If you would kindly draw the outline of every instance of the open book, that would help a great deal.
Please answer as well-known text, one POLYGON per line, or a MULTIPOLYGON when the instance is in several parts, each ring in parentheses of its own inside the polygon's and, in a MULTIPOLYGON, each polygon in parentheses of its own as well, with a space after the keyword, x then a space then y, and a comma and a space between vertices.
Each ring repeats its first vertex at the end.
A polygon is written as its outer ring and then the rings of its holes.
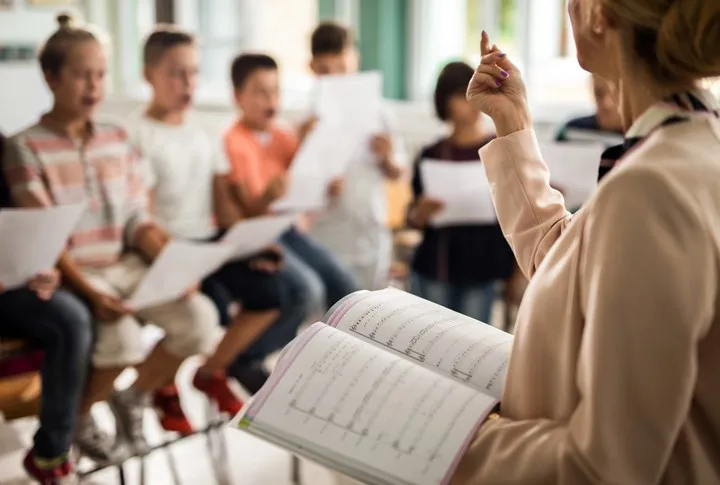
POLYGON ((323 323, 317 323, 299 336, 285 349, 275 370, 264 387, 233 421, 231 425, 363 482, 371 484, 436 485, 448 483, 460 459, 480 425, 500 400, 502 392, 513 338, 507 333, 397 289, 356 292, 343 299, 328 312, 323 323))

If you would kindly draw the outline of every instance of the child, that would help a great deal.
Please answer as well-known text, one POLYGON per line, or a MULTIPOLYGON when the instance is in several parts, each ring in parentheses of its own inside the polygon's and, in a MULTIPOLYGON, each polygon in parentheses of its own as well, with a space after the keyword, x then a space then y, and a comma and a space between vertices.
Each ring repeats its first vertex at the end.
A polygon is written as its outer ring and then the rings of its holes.
POLYGON ((623 142, 624 130, 612 85, 607 81, 594 74, 592 80, 593 95, 596 107, 596 114, 571 120, 562 127, 556 137, 556 141, 581 143, 594 142, 604 144, 607 149, 603 155, 598 175, 598 180, 602 179, 609 171, 616 160, 624 150, 620 146, 623 142))
MULTIPOLYGON (((128 123, 133 140, 141 152, 145 163, 146 184, 152 189, 154 212, 160 223, 175 237, 191 240, 210 241, 218 239, 218 223, 225 230, 241 220, 241 215, 232 201, 227 178, 229 167, 219 139, 214 143, 203 129, 188 119, 196 84, 199 60, 195 40, 191 34, 168 27, 157 28, 148 38, 144 47, 145 76, 154 91, 152 101, 143 114, 135 117, 128 123)), ((203 282, 203 288, 214 301, 223 321, 229 323, 228 331, 212 359, 225 368, 272 325, 277 323, 282 303, 283 283, 271 266, 271 272, 255 269, 255 265, 269 265, 270 261, 257 259, 230 263, 203 282), (240 300, 242 311, 234 318, 230 318, 228 301, 222 297, 230 294, 230 303, 240 300)), ((267 355, 262 354, 257 357, 258 362, 247 362, 246 366, 233 366, 229 371, 251 393, 256 393, 268 377, 261 365, 267 355)), ((186 433, 190 431, 188 420, 179 415, 172 419, 168 416, 161 419, 167 429, 186 433)), ((172 385, 157 397, 166 399, 175 394, 172 385)))
MULTIPOLYGON (((97 461, 117 459, 112 443, 91 418, 92 403, 108 399, 115 416, 120 437, 135 454, 147 453, 149 448, 142 431, 143 409, 152 393, 171 378, 180 362, 191 355, 211 353, 222 335, 216 310, 207 298, 191 290, 184 299, 136 312, 123 303, 147 273, 148 263, 159 254, 169 237, 150 218, 145 190, 142 184, 139 162, 124 130, 113 125, 94 122, 92 116, 104 96, 105 53, 97 37, 88 29, 71 26, 69 16, 59 17, 60 27, 47 41, 40 54, 40 64, 54 100, 53 108, 38 123, 11 138, 7 147, 4 167, 14 200, 20 206, 44 206, 84 202, 87 207, 59 263, 64 283, 90 305, 97 320, 95 345, 92 358, 93 368, 78 420, 75 442, 79 451, 97 461), (147 358, 141 334, 141 322, 151 321, 165 330, 165 338, 147 358), (113 394, 115 378, 129 366, 137 366, 137 378, 130 388, 113 394)), ((206 364, 198 372, 194 385, 219 402, 229 391, 221 370, 206 364)))
POLYGON ((433 159, 451 163, 459 163, 478 160, 478 150, 493 138, 483 128, 479 113, 466 100, 465 92, 474 72, 473 68, 463 62, 453 62, 444 67, 438 78, 434 96, 435 109, 438 117, 452 126, 450 136, 424 148, 415 165, 412 182, 414 198, 408 213, 408 224, 423 231, 423 241, 417 249, 412 263, 411 292, 422 297, 489 324, 498 281, 509 279, 515 267, 513 254, 498 224, 435 228, 428 225, 443 205, 423 195, 423 184, 420 167, 424 159, 433 159))
MULTIPOLYGON (((78 408, 85 382, 86 371, 92 344, 92 318, 85 305, 69 292, 56 289, 59 282, 59 273, 54 270, 36 276, 25 289, 6 291, 0 281, 0 337, 23 338, 37 343, 45 352, 42 370, 42 392, 39 417, 40 425, 34 437, 34 446, 25 456, 24 467, 29 475, 42 484, 55 485, 79 483, 68 455, 78 408)), ((10 195, 2 174, 0 174, 0 208, 11 207, 10 195)), ((0 154, 3 139, 0 134, 0 154)), ((12 238, 7 233, 2 238, 12 238)))
MULTIPOLYGON (((387 285, 391 263, 392 239, 387 222, 388 209, 386 180, 395 180, 401 177, 406 160, 403 144, 386 133, 377 135, 370 141, 374 155, 373 160, 355 160, 349 167, 346 177, 348 184, 329 208, 314 219, 310 232, 312 238, 330 250, 341 262, 349 268, 363 288, 370 290, 383 288, 387 285)), ((316 28, 311 37, 311 69, 318 76, 326 75, 355 74, 359 68, 359 58, 351 32, 347 28, 333 22, 325 22, 316 28)), ((388 125, 388 116, 384 112, 384 123, 388 125)))
MULTIPOLYGON (((275 126, 279 96, 277 63, 267 55, 247 54, 236 58, 232 64, 231 73, 236 102, 243 113, 242 118, 231 127, 225 136, 225 146, 231 167, 231 179, 235 185, 234 195, 242 213, 250 217, 269 212, 271 204, 283 196, 287 182, 286 177, 287 171, 298 147, 298 141, 294 134, 275 126)), ((348 294, 357 290, 357 286, 351 275, 346 272, 325 249, 310 240, 295 227, 281 237, 284 253, 285 268, 284 275, 297 299, 306 302, 306 309, 321 310, 329 307, 348 294)), ((307 132, 307 125, 300 134, 307 132)))

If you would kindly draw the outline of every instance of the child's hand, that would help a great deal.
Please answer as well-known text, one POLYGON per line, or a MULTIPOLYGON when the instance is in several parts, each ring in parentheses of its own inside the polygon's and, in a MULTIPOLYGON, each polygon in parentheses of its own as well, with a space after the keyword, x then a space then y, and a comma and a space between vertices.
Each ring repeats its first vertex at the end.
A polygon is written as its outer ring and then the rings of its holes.
POLYGON ((444 206, 444 204, 440 201, 423 196, 417 202, 411 213, 411 223, 417 227, 422 228, 426 227, 444 206))
POLYGON ((334 199, 338 197, 342 194, 344 187, 344 178, 339 177, 334 179, 329 183, 328 188, 328 198, 334 199))
POLYGON ((100 293, 96 293, 89 298, 93 313, 98 320, 103 323, 115 323, 122 317, 133 312, 126 306, 120 299, 100 293))
POLYGON ((392 150, 393 150, 391 138, 386 134, 379 134, 374 136, 371 141, 371 150, 380 160, 385 161, 390 159, 392 155, 392 150))
POLYGON ((265 197, 269 202, 273 202, 281 198, 286 194, 287 190, 287 179, 283 174, 272 179, 268 185, 265 191, 265 197))
POLYGON ((318 119, 315 115, 310 118, 302 123, 298 129, 298 136, 301 143, 307 136, 315 127, 318 121, 318 119))
POLYGON ((42 300, 49 300, 55 292, 60 280, 59 273, 56 269, 39 273, 30 281, 29 288, 42 300))

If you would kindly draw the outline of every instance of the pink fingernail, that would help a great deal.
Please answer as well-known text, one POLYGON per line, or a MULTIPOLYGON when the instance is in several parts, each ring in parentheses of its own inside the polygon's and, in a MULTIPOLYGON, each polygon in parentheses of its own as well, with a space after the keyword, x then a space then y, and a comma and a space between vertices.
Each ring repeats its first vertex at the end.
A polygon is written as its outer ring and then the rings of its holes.
POLYGON ((505 53, 501 53, 497 56, 501 58, 507 57, 506 56, 506 54, 505 53))
POLYGON ((496 85, 499 87, 503 86, 502 85, 501 81, 497 80, 496 81, 496 85))
POLYGON ((509 76, 509 73, 505 71, 501 71, 502 76, 506 78, 509 76))

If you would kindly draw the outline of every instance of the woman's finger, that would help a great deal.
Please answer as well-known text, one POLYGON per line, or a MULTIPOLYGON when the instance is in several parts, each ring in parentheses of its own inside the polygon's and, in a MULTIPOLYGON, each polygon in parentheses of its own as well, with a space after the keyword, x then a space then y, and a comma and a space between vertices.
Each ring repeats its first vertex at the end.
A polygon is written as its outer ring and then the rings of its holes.
POLYGON ((481 41, 480 45, 481 55, 483 56, 487 55, 490 51, 490 41, 487 32, 483 31, 482 32, 481 37, 481 41))
POLYGON ((499 69, 495 66, 490 66, 480 65, 476 71, 473 77, 474 80, 478 82, 482 82, 489 87, 494 88, 500 87, 502 83, 507 77, 505 71, 499 69))
POLYGON ((481 58, 481 64, 486 65, 491 65, 500 63, 505 57, 506 59, 506 54, 500 51, 496 51, 486 55, 481 58))

